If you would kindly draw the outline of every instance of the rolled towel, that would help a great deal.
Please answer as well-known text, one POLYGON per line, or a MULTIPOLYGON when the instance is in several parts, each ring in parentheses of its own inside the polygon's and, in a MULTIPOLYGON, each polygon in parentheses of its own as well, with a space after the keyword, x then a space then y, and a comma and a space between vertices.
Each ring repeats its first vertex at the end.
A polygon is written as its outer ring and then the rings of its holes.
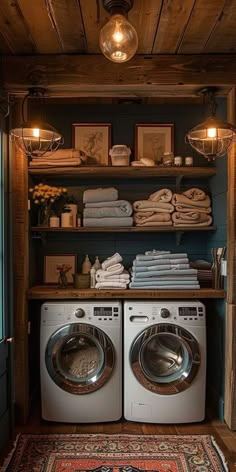
POLYGON ((207 226, 211 225, 212 221, 212 217, 210 215, 202 213, 192 211, 187 213, 174 212, 172 215, 173 222, 174 226, 181 226, 179 225, 186 226, 207 226))
POLYGON ((184 190, 183 195, 186 195, 186 197, 192 200, 197 201, 205 200, 206 196, 206 193, 201 189, 197 188, 192 188, 185 191, 184 190))
POLYGON ((124 271, 124 266, 121 264, 116 264, 113 266, 111 266, 113 269, 109 271, 107 270, 98 269, 96 272, 96 280, 97 280, 102 277, 104 278, 108 278, 111 276, 115 275, 119 275, 123 273, 124 271), (118 267, 115 267, 116 266, 118 267))
MULTIPOLYGON (((112 266, 117 265, 117 263, 119 263, 123 260, 121 255, 118 253, 114 253, 114 254, 106 259, 102 262, 102 268, 103 270, 107 270, 108 268, 112 266)), ((121 267, 121 264, 120 265, 121 267)))
POLYGON ((105 188, 89 189, 85 190, 83 194, 83 203, 100 202, 113 201, 118 200, 118 190, 112 187, 108 187, 110 188, 105 188))
POLYGON ((171 202, 172 196, 173 195, 171 190, 169 189, 164 188, 158 191, 157 191, 149 196, 149 200, 159 202, 157 201, 166 202, 171 202))
POLYGON ((168 213, 172 213, 174 211, 174 207, 171 203, 165 202, 157 202, 149 200, 138 200, 140 201, 136 201, 133 203, 133 207, 136 212, 141 211, 150 211, 162 213, 164 212, 168 213))
POLYGON ((210 197, 207 195, 206 194, 204 200, 195 200, 188 198, 185 194, 181 194, 175 193, 174 195, 173 193, 172 203, 174 206, 178 205, 182 205, 186 207, 193 208, 199 207, 202 208, 206 208, 210 207, 211 204, 210 197))

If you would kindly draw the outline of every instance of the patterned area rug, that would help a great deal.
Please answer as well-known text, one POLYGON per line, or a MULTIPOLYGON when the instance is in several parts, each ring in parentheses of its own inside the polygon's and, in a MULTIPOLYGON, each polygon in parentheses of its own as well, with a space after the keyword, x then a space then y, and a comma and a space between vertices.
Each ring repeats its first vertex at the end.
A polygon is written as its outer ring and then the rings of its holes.
POLYGON ((225 460, 213 437, 209 435, 145 435, 115 434, 111 435, 101 434, 75 434, 27 435, 23 434, 18 436, 14 450, 2 469, 2 472, 105 472, 141 472, 145 471, 160 472, 220 472, 228 470, 225 460))

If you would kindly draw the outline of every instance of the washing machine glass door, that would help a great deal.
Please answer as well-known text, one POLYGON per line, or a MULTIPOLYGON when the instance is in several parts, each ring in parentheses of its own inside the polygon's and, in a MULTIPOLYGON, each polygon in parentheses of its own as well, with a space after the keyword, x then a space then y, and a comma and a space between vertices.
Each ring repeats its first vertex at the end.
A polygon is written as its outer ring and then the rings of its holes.
POLYGON ((140 333, 133 342, 130 352, 130 361, 133 372, 140 384, 149 390, 156 393, 169 395, 175 394, 188 388, 198 371, 200 364, 200 351, 198 342, 188 331, 176 325, 163 323, 149 327, 140 333))
POLYGON ((75 324, 66 325, 57 330, 50 338, 47 345, 45 355, 45 361, 48 372, 53 381, 64 390, 74 394, 86 394, 94 391, 100 388, 110 377, 115 363, 115 351, 111 340, 103 331, 98 328, 88 324, 75 323, 75 324))

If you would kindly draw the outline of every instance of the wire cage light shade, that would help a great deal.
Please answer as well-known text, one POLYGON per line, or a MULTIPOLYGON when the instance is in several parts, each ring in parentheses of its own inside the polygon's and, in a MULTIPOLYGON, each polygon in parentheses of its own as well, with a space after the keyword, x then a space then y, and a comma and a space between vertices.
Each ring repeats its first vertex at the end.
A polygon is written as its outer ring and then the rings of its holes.
POLYGON ((23 101, 22 108, 22 114, 23 122, 20 127, 16 127, 10 131, 10 135, 11 139, 15 142, 16 146, 24 151, 28 157, 40 157, 46 154, 48 156, 55 152, 58 149, 59 145, 63 143, 63 139, 60 133, 53 127, 49 123, 34 120, 30 121, 24 121, 24 106, 25 102, 28 97, 38 97, 45 93, 40 89, 34 88, 36 89, 30 89, 23 101))
POLYGON ((211 115, 206 120, 190 130, 186 135, 185 139, 194 149, 210 161, 214 160, 217 157, 222 157, 227 154, 235 139, 236 135, 236 127, 215 117, 216 105, 213 93, 211 89, 204 89, 201 93, 208 95, 207 99, 211 108, 211 115))
POLYGON ((126 17, 127 12, 133 7, 133 0, 103 0, 103 6, 109 13, 111 17, 104 27, 100 30, 99 42, 102 53, 110 60, 117 63, 125 62, 131 59, 137 50, 138 44, 138 37, 135 29, 126 17))

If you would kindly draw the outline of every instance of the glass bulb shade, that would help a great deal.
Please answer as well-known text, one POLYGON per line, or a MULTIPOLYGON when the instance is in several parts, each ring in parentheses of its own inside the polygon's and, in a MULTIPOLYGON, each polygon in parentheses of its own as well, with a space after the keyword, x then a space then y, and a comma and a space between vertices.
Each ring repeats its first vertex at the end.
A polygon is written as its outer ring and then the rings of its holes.
POLYGON ((186 135, 186 139, 195 150, 210 160, 214 160, 215 157, 221 157, 225 155, 232 145, 236 135, 236 128, 231 124, 220 120, 213 117, 210 117, 202 123, 195 127, 186 135))
POLYGON ((125 62, 131 59, 137 50, 138 46, 138 37, 135 29, 127 20, 123 15, 119 14, 114 14, 106 24, 101 30, 100 33, 99 42, 102 53, 110 60, 114 62, 120 63, 125 62))
POLYGON ((47 123, 24 122, 21 127, 13 129, 10 131, 11 138, 16 144, 20 148, 29 156, 33 156, 40 157, 47 153, 49 154, 55 152, 59 146, 63 141, 62 137, 52 126, 47 123))

